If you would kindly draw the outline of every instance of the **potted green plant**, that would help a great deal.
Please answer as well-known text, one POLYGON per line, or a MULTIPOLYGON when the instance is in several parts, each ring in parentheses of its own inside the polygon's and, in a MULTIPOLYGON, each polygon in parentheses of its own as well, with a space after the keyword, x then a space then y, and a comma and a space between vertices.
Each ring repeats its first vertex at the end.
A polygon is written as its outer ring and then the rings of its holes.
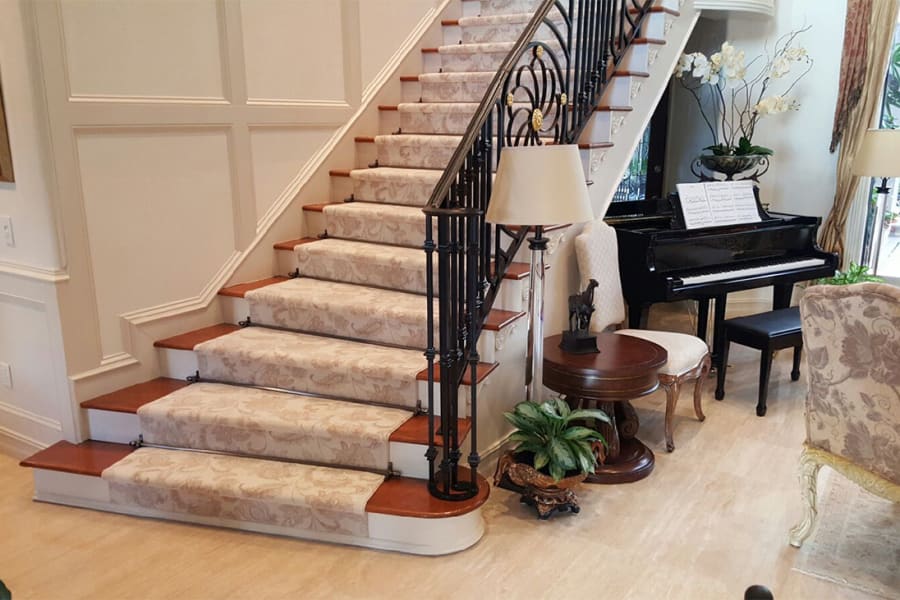
POLYGON ((849 285, 864 282, 882 282, 884 279, 868 273, 869 267, 851 262, 849 269, 845 272, 837 271, 834 276, 817 280, 816 283, 820 285, 849 285))
POLYGON ((505 417, 516 429, 508 439, 517 445, 500 459, 494 479, 495 484, 522 493, 522 501, 537 508, 539 518, 548 518, 553 512, 570 510, 575 513, 580 511, 572 488, 594 472, 599 460, 603 458, 606 441, 601 433, 582 424, 589 419, 610 424, 610 419, 604 411, 596 409, 571 409, 565 400, 558 398, 539 404, 527 401, 518 403, 512 412, 503 413, 505 417))

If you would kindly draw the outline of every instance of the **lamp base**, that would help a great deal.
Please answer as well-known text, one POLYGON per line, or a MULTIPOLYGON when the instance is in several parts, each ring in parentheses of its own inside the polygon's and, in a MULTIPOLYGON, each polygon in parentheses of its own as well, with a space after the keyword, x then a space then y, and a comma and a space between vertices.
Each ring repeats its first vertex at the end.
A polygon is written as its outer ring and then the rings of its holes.
POLYGON ((580 331, 564 331, 559 346, 563 351, 573 354, 579 354, 598 353, 597 340, 596 336, 580 331))

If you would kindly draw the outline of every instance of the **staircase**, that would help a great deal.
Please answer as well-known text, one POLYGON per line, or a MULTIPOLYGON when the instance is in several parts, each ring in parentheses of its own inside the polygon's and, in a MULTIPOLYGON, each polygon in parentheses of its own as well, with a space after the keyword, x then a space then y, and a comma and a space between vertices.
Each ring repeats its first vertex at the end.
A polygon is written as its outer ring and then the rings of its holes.
MULTIPOLYGON (((422 208, 428 204, 496 71, 541 2, 537 0, 460 0, 461 18, 443 21, 447 46, 422 49, 425 72, 401 77, 405 102, 379 108, 381 135, 357 138, 357 168, 332 171, 332 202, 304 206, 307 236, 274 245, 279 276, 228 286, 218 294, 226 322, 157 341, 161 377, 82 402, 92 439, 76 444, 61 441, 22 462, 34 469, 35 499, 86 508, 422 554, 444 554, 471 546, 484 534, 480 510, 490 490, 484 478, 459 466, 459 479, 477 483, 469 497, 455 502, 440 498, 428 484, 435 474, 425 454, 490 451, 500 445, 509 431, 501 416, 522 396, 528 264, 503 260, 492 267, 499 282, 495 300, 484 318, 459 391, 449 398, 437 364, 429 378, 429 347, 440 356, 436 322, 429 321, 428 295, 437 279, 428 280, 423 240, 438 235, 426 229, 422 208), (475 424, 479 431, 475 449, 466 445, 475 424), (441 430, 458 438, 452 448, 446 445, 441 430), (476 422, 473 398, 482 406, 476 422)), ((616 115, 629 112, 634 82, 646 78, 647 48, 664 48, 665 22, 680 15, 666 0, 648 14, 642 26, 655 35, 638 37, 608 88, 581 143, 588 171, 593 150, 614 148, 616 115)), ((556 26, 563 17, 553 9, 547 19, 556 26)), ((538 39, 551 33, 546 23, 538 29, 538 39)), ((562 52, 549 41, 550 52, 562 52)))

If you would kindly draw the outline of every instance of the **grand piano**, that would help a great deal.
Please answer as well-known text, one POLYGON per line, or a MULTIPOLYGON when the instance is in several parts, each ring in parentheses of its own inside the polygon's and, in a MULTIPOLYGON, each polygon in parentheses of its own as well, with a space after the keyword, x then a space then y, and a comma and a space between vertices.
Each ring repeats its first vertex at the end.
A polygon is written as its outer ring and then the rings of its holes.
POLYGON ((677 214, 634 217, 608 217, 607 221, 617 229, 620 271, 624 295, 629 308, 629 327, 646 328, 648 309, 654 303, 692 299, 698 301, 698 337, 706 339, 709 301, 714 299, 713 364, 719 369, 724 339, 721 323, 724 319, 728 292, 773 286, 773 309, 789 307, 794 283, 833 275, 838 265, 838 255, 821 250, 816 242, 820 218, 779 213, 769 213, 759 207, 761 222, 686 230, 680 226, 677 214))

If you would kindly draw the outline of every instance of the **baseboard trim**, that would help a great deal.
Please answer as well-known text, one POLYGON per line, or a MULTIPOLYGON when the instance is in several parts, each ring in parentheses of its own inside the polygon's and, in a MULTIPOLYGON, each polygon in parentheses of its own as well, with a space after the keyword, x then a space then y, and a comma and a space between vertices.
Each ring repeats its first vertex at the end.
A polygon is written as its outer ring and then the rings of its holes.
POLYGON ((30 437, 13 431, 5 427, 0 426, 0 452, 21 460, 29 456, 46 448, 46 445, 30 437))

